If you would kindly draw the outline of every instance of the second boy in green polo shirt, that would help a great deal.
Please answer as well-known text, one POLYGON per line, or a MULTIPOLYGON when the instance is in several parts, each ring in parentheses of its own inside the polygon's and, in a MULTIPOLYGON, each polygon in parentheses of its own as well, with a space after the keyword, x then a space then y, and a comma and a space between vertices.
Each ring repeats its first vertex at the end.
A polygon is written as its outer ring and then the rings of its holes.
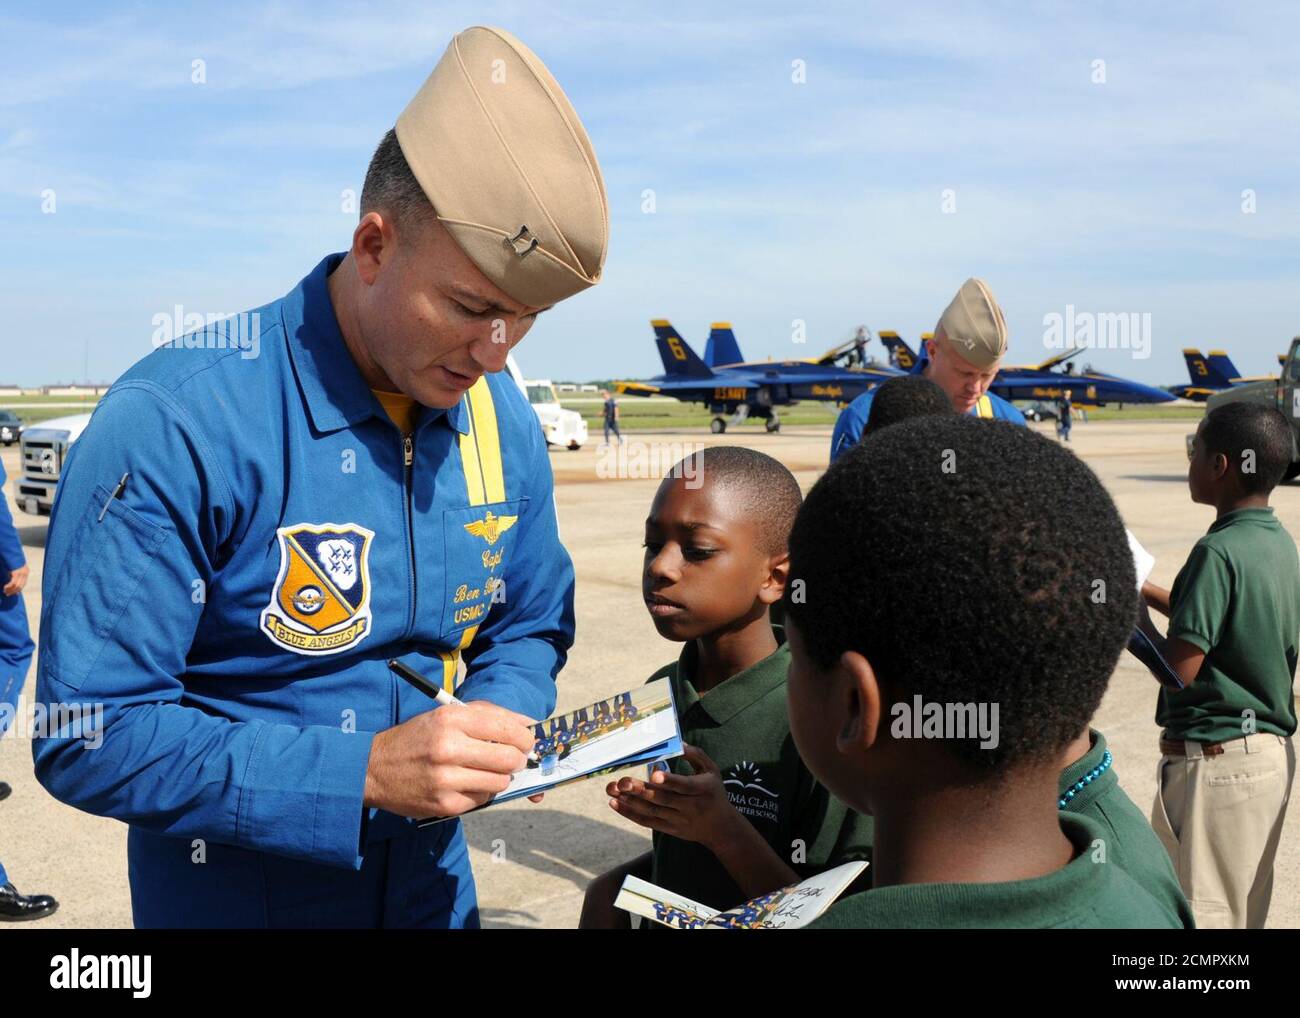
POLYGON ((788 469, 766 455, 738 447, 713 447, 679 465, 661 485, 647 520, 643 594, 659 634, 685 645, 678 662, 659 670, 652 678, 670 677, 687 752, 647 782, 627 777, 608 784, 614 810, 653 831, 653 850, 600 876, 588 888, 581 925, 588 928, 628 928, 628 917, 611 906, 624 877, 630 873, 711 907, 726 908, 834 865, 870 856, 871 819, 851 812, 812 777, 793 746, 785 710, 785 678, 790 658, 780 630, 769 625, 769 608, 784 593, 787 565, 786 540, 802 496, 788 469))
POLYGON ((1169 592, 1149 583, 1142 589, 1147 604, 1169 616, 1168 638, 1161 638, 1146 617, 1144 627, 1185 684, 1185 689, 1160 691, 1155 720, 1162 726, 1160 782, 1151 821, 1173 861, 1200 928, 1258 928, 1264 926, 1272 894, 1274 863, 1296 765, 1292 736, 1297 726, 1292 690, 1300 641, 1300 561, 1294 541, 1276 518, 1268 500, 1291 461, 1292 440, 1286 418, 1275 408, 1249 403, 1227 403, 1209 412, 1197 430, 1187 480, 1193 501, 1216 507, 1216 520, 1195 546, 1169 592))
POLYGON ((1134 566, 1119 513, 1095 475, 1071 453, 1044 437, 1007 423, 953 415, 916 418, 878 431, 837 460, 807 496, 790 537, 790 592, 800 582, 805 598, 785 598, 791 661, 787 684, 791 733, 810 771, 837 796, 873 818, 872 889, 843 897, 814 925, 847 926, 1178 928, 1180 921, 1111 856, 1107 829, 1086 816, 1059 811, 1061 762, 1095 712, 1137 614, 1134 566), (1109 596, 1093 601, 1098 579, 1109 596), (922 631, 907 624, 918 617, 929 622, 922 631))

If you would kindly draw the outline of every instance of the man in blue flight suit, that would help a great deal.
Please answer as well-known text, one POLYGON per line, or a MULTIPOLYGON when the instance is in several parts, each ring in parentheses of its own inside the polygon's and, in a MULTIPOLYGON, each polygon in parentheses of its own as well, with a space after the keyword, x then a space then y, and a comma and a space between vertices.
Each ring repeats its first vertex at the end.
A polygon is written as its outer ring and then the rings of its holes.
POLYGON ((558 539, 549 456, 532 409, 502 367, 539 312, 598 281, 606 250, 608 216, 603 182, 587 133, 555 80, 528 47, 501 30, 474 28, 459 34, 372 158, 350 251, 327 257, 286 297, 150 354, 114 384, 69 456, 48 533, 38 675, 42 697, 103 702, 102 746, 90 753, 70 739, 44 739, 34 746, 38 779, 61 801, 127 822, 131 897, 136 926, 477 926, 478 912, 465 840, 458 820, 418 828, 412 818, 461 815, 503 790, 533 744, 532 722, 549 715, 574 628, 572 563, 558 539), (463 659, 462 706, 437 707, 387 670, 393 656, 452 687, 463 659))
MULTIPOLYGON (((927 376, 944 390, 956 411, 982 417, 1002 419, 1025 425, 1025 417, 1013 404, 987 391, 997 374, 1008 345, 1007 329, 1004 316, 991 291, 982 280, 971 278, 964 283, 943 313, 930 339, 925 340, 912 373, 927 376)), ((839 415, 833 433, 830 458, 832 462, 861 439, 874 395, 874 388, 857 397, 839 415)))
MULTIPOLYGON (((29 569, 4 493, 5 471, 0 463, 0 738, 5 734, 8 724, 18 713, 18 699, 25 681, 35 647, 31 639, 22 591, 28 579, 29 569)), ((44 918, 57 910, 58 903, 49 895, 22 895, 9 881, 4 865, 0 861, 0 921, 24 921, 44 918)), ((13 790, 8 784, 0 782, 0 800, 7 799, 13 790)), ((15 824, 5 822, 0 829, 14 831, 15 824)))

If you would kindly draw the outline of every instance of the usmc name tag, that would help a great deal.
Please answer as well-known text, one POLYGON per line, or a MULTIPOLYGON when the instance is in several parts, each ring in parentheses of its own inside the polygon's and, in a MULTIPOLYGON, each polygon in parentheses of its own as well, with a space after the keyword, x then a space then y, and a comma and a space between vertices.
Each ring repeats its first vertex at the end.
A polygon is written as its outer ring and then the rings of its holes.
POLYGON ((522 498, 517 500, 444 511, 444 535, 446 551, 446 590, 440 634, 445 637, 470 627, 483 624, 493 604, 504 603, 509 596, 505 578, 510 569, 517 542, 518 524, 529 500, 522 498))

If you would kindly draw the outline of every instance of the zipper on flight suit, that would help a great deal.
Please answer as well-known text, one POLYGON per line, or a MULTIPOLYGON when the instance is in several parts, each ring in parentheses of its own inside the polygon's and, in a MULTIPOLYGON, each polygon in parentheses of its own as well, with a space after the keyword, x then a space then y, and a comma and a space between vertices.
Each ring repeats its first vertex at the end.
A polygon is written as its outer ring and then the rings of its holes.
POLYGON ((413 631, 415 617, 416 595, 416 561, 414 543, 413 500, 413 477, 414 443, 413 434, 405 434, 403 438, 404 482, 404 505, 407 524, 410 579, 410 607, 406 635, 408 638, 413 631))

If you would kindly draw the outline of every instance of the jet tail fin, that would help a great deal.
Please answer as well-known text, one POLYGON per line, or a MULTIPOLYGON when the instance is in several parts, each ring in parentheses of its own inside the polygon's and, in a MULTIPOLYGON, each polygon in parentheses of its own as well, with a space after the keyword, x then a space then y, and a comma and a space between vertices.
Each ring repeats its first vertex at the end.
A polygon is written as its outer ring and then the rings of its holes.
POLYGON ((656 343, 666 374, 670 376, 701 378, 712 377, 713 373, 710 369, 695 353, 668 320, 652 320, 656 343))
POLYGON ((1231 382, 1229 378, 1224 376, 1219 366, 1196 349, 1184 349, 1183 353, 1191 382, 1195 385, 1217 390, 1231 387, 1231 382))
POLYGON ((713 322, 704 353, 704 363, 711 368, 741 363, 743 359, 737 340, 729 322, 713 322))
POLYGON ((907 343, 895 331, 882 331, 878 334, 881 341, 887 348, 891 363, 896 367, 905 371, 911 371, 917 361, 917 356, 907 343))
POLYGON ((1242 377, 1226 351, 1216 350, 1209 352, 1207 359, 1212 369, 1217 370, 1226 382, 1230 383, 1234 380, 1242 377))

